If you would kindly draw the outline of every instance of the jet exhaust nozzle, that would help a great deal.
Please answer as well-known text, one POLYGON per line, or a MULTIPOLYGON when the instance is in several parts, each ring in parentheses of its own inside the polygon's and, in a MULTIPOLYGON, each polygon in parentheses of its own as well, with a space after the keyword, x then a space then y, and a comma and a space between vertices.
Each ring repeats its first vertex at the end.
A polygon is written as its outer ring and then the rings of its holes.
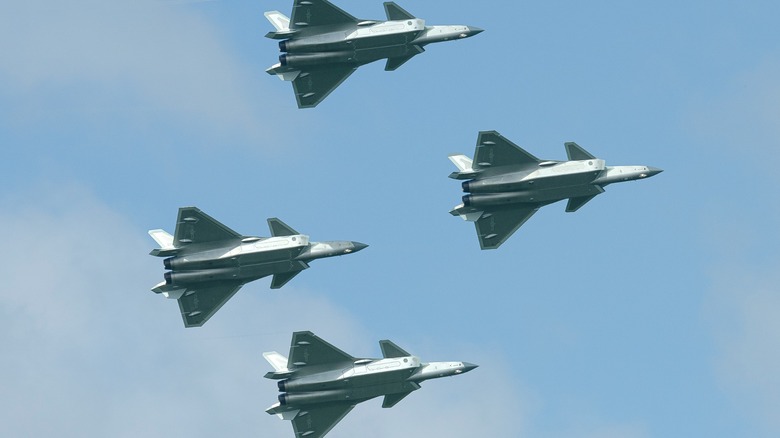
POLYGON ((464 193, 468 193, 471 191, 470 188, 470 181, 464 181, 462 184, 462 190, 464 193))
MULTIPOLYGON (((281 380, 277 382, 278 390, 281 392, 286 392, 287 381, 285 380, 281 380)), ((281 403, 281 400, 280 401, 281 403)))
POLYGON ((507 192, 503 193, 470 194, 462 196, 462 201, 465 207, 475 207, 498 206, 515 203, 528 202, 532 202, 534 199, 529 199, 528 194, 521 192, 507 192))
POLYGON ((173 257, 170 257, 163 260, 164 268, 168 270, 171 270, 172 268, 172 261, 173 257))
POLYGON ((283 393, 278 396, 279 403, 282 405, 297 405, 334 402, 348 400, 350 399, 350 391, 344 390, 324 390, 324 391, 293 393, 283 393))
POLYGON ((285 40, 279 42, 279 48, 281 52, 287 52, 287 40, 285 40))
POLYGON ((319 65, 323 63, 349 62, 353 59, 349 52, 322 52, 318 53, 285 53, 280 55, 279 60, 282 67, 299 67, 315 65, 319 65))
POLYGON ((214 281, 234 280, 239 276, 240 272, 238 268, 218 268, 216 269, 208 269, 185 271, 169 271, 164 273, 164 277, 167 285, 182 285, 214 281))

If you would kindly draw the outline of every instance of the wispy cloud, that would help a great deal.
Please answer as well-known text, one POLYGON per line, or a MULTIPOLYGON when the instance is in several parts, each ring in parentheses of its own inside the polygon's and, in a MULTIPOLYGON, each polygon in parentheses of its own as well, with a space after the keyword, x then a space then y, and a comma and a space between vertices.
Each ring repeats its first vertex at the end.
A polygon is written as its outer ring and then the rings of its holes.
MULTIPOLYGON (((263 412, 278 396, 274 383, 261 377, 269 368, 260 353, 275 349, 286 354, 292 330, 312 330, 352 354, 379 355, 376 335, 320 293, 287 287, 279 291, 268 290, 264 280, 248 285, 202 329, 183 329, 176 303, 148 291, 163 272, 158 260, 146 255, 154 243, 140 230, 77 184, 36 189, 1 199, 0 229, 4 230, 4 250, 0 256, 0 274, 5 282, 0 294, 0 340, 6 360, 0 363, 4 394, 0 401, 0 421, 11 435, 81 434, 87 436, 292 436, 291 425, 263 412), (12 209, 19 196, 36 199, 36 203, 12 209)), ((526 419, 522 397, 504 377, 510 373, 502 358, 488 355, 478 357, 428 357, 412 345, 404 346, 430 360, 473 360, 484 367, 463 376, 431 382, 391 411, 383 410, 375 400, 360 407, 334 433, 334 437, 358 435, 396 436, 403 431, 462 437, 483 433, 498 435, 523 430, 526 419)))
POLYGON ((0 9, 0 50, 4 55, 0 61, 0 93, 20 106, 14 117, 28 117, 37 120, 51 111, 51 107, 65 107, 71 112, 83 112, 86 119, 92 114, 117 113, 154 122, 162 118, 184 121, 193 129, 209 129, 225 136, 229 134, 259 139, 268 128, 261 122, 266 114, 261 101, 262 87, 271 81, 260 81, 220 32, 197 9, 176 7, 154 0, 104 2, 92 0, 77 0, 65 3, 52 0, 32 0, 21 2, 6 2, 0 9))

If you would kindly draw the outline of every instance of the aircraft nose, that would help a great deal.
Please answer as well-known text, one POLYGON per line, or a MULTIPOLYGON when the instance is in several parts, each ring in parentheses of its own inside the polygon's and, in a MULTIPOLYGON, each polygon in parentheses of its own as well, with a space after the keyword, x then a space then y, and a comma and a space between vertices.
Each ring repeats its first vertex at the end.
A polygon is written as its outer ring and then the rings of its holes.
POLYGON ((466 362, 462 362, 464 368, 463 371, 464 373, 472 370, 478 367, 478 365, 466 362))
POLYGON ((654 167, 649 167, 648 165, 647 170, 648 168, 647 174, 648 172, 648 177, 656 175, 664 171, 662 169, 654 167))
POLYGON ((477 27, 471 26, 467 26, 468 30, 468 36, 473 36, 478 34, 484 31, 483 29, 477 27))
POLYGON ((352 241, 353 248, 352 251, 355 252, 359 251, 369 246, 369 245, 362 243, 354 241, 352 241))

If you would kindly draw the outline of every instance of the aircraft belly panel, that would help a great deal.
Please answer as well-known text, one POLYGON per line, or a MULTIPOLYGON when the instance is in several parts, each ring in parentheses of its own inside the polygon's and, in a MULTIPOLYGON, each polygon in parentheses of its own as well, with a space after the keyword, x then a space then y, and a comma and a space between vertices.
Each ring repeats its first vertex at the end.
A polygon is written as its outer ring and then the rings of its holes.
POLYGON ((239 269, 239 279, 255 279, 260 278, 278 273, 284 273, 296 270, 301 270, 300 262, 289 260, 287 260, 249 265, 242 265, 239 269))
POLYGON ((591 196, 599 194, 604 191, 597 186, 588 184, 586 185, 581 185, 565 187, 559 187, 537 191, 535 200, 541 202, 554 201, 574 197, 591 196))
POLYGON ((566 189, 573 186, 582 185, 590 185, 602 171, 590 171, 570 174, 536 177, 532 174, 510 174, 469 182, 469 188, 471 193, 489 192, 534 191, 553 189, 566 189))
POLYGON ((263 263, 269 263, 284 260, 290 260, 300 255, 304 248, 303 245, 299 247, 289 248, 283 248, 266 251, 250 253, 246 253, 239 257, 239 263, 241 266, 252 265, 263 263))
POLYGON ((388 394, 392 394, 406 392, 413 390, 413 386, 411 382, 401 381, 367 386, 357 386, 352 389, 352 396, 361 399, 367 399, 388 394))
POLYGON ((398 33, 380 34, 375 34, 357 38, 350 40, 351 44, 358 50, 362 49, 373 50, 380 49, 384 47, 401 45, 405 45, 413 41, 419 32, 396 32, 398 33))

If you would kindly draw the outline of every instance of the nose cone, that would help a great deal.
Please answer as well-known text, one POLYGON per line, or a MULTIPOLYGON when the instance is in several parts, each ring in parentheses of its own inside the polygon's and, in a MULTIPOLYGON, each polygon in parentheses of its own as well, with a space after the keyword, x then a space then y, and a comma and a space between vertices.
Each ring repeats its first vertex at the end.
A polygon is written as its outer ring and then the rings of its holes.
POLYGON ((662 172, 663 172, 663 170, 659 168, 653 167, 648 166, 647 168, 648 170, 647 171, 648 177, 656 175, 662 172))
POLYGON ((463 371, 464 373, 472 370, 478 367, 478 365, 466 362, 463 362, 463 371))
POLYGON ((476 35, 484 31, 483 29, 477 27, 471 26, 467 26, 468 31, 467 32, 467 36, 471 37, 472 36, 476 35))
POLYGON ((370 245, 354 241, 352 241, 353 249, 352 247, 352 252, 356 252, 361 250, 364 249, 370 245))

